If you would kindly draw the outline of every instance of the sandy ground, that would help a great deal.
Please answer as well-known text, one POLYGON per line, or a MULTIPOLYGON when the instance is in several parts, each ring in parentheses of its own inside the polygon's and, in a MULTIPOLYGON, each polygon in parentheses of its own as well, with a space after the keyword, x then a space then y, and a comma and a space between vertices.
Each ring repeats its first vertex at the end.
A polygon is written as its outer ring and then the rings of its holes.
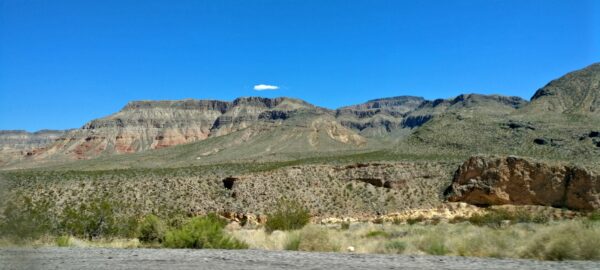
POLYGON ((600 262, 579 261, 551 262, 528 260, 514 260, 432 256, 383 255, 363 254, 317 253, 252 250, 233 251, 229 250, 193 250, 171 249, 114 249, 92 248, 31 248, 27 249, 0 249, 0 269, 165 269, 199 269, 222 270, 245 269, 397 269, 579 269, 600 269, 600 262))

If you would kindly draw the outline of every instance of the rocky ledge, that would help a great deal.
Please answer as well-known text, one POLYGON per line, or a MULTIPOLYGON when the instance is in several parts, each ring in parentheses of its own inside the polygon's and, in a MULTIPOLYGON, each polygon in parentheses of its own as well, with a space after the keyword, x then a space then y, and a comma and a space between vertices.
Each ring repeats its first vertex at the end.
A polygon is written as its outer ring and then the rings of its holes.
POLYGON ((464 202, 477 205, 500 205, 504 204, 523 205, 540 205, 579 210, 591 210, 600 209, 600 177, 587 169, 571 165, 549 164, 512 156, 506 157, 493 157, 475 156, 466 161, 455 173, 451 186, 444 192, 450 202, 464 202))

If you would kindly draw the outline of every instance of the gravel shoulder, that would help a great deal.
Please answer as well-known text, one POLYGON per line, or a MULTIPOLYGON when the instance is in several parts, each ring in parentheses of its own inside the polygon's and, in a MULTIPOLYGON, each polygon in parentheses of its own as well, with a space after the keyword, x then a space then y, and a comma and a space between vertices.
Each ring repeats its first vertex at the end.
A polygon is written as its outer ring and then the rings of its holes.
POLYGON ((173 249, 115 249, 93 248, 46 248, 8 249, 0 249, 0 269, 165 269, 200 269, 223 270, 246 269, 600 269, 600 262, 580 261, 551 262, 545 261, 456 257, 358 254, 336 253, 317 253, 255 250, 195 250, 173 249))

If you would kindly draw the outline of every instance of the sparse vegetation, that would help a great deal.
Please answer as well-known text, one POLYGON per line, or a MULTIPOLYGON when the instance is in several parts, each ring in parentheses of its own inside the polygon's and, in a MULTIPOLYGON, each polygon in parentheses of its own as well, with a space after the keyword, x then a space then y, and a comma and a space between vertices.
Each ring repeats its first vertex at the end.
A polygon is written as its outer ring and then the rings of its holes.
POLYGON ((532 258, 550 260, 600 260, 600 226, 597 224, 586 224, 577 220, 576 222, 568 222, 555 226, 544 228, 541 231, 527 246, 522 255, 525 257, 532 258))
POLYGON ((407 248, 407 244, 405 242, 398 240, 393 240, 385 244, 385 248, 388 253, 394 253, 399 254, 403 253, 406 248, 407 248))
POLYGON ((388 233, 384 231, 378 230, 374 230, 376 231, 371 231, 366 234, 365 237, 370 238, 377 237, 381 237, 385 238, 389 237, 389 233, 388 233))
MULTIPOLYGON (((422 254, 506 258, 525 258, 545 260, 600 260, 600 224, 588 221, 586 217, 574 220, 551 221, 547 223, 513 223, 502 227, 474 225, 468 222, 454 223, 440 223, 436 225, 420 224, 409 225, 405 224, 399 225, 388 223, 382 225, 366 224, 357 224, 346 230, 331 229, 324 226, 310 225, 299 231, 285 231, 275 237, 269 237, 269 241, 284 241, 280 249, 297 250, 329 251, 333 247, 344 252, 346 247, 353 246, 359 253, 422 254), (320 239, 314 241, 309 239, 320 239)), ((242 240, 266 237, 258 231, 254 233, 246 232, 234 232, 234 236, 242 240)), ((251 244, 249 248, 260 248, 251 244)))
POLYGON ((541 214, 537 214, 526 211, 519 211, 521 210, 512 211, 500 209, 496 209, 485 212, 485 214, 477 214, 467 219, 471 223, 475 225, 482 226, 487 226, 498 227, 502 226, 503 222, 512 223, 547 223, 549 220, 548 216, 541 214))
POLYGON ((307 226, 301 230, 294 232, 291 237, 289 237, 288 241, 285 246, 286 250, 310 251, 331 252, 339 250, 339 246, 334 243, 330 237, 330 232, 328 229, 317 226, 307 226))
POLYGON ((436 231, 423 235, 416 243, 415 243, 418 249, 428 254, 435 255, 445 255, 449 253, 449 250, 445 243, 446 239, 445 235, 436 231))
POLYGON ((407 224, 411 225, 419 223, 424 221, 425 219, 424 217, 420 216, 415 218, 410 218, 406 220, 407 224))

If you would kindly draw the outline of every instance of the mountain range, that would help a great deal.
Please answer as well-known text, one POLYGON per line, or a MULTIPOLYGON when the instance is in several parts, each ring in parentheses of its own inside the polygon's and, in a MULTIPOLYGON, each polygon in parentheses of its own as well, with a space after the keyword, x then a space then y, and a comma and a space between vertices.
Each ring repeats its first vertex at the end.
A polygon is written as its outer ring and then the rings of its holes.
POLYGON ((536 91, 530 101, 521 98, 497 95, 464 94, 448 99, 427 100, 421 97, 403 96, 377 99, 332 110, 316 106, 298 99, 284 98, 243 97, 230 101, 188 99, 171 101, 132 101, 114 114, 88 122, 82 128, 56 131, 45 130, 32 133, 21 131, 0 131, 0 166, 6 169, 81 164, 95 164, 101 167, 140 167, 161 165, 170 166, 245 161, 278 161, 317 157, 364 154, 378 152, 383 157, 401 158, 407 155, 453 159, 479 153, 494 154, 516 154, 550 159, 573 160, 591 164, 600 154, 600 62, 564 75, 536 91))

